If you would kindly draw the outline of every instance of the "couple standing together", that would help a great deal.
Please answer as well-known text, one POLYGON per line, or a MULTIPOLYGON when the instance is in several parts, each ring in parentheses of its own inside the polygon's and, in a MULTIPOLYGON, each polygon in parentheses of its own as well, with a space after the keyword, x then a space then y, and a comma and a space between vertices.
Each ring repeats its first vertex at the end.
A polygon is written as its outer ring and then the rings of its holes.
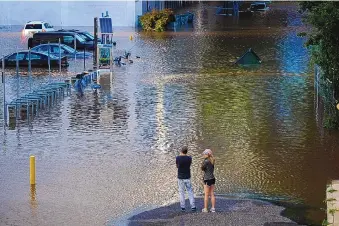
MULTIPOLYGON (((190 203, 192 211, 196 211, 195 201, 194 196, 193 190, 190 178, 191 178, 190 168, 192 161, 192 157, 187 155, 188 149, 186 146, 181 149, 180 155, 176 157, 176 163, 178 170, 178 181, 180 202, 181 210, 185 212, 185 189, 187 190, 190 203)), ((209 196, 211 199, 211 207, 210 211, 215 213, 215 198, 214 193, 215 185, 214 168, 215 160, 212 153, 211 149, 207 149, 202 153, 203 157, 203 161, 201 167, 204 174, 203 178, 204 186, 204 207, 201 212, 208 212, 208 206, 209 196)))

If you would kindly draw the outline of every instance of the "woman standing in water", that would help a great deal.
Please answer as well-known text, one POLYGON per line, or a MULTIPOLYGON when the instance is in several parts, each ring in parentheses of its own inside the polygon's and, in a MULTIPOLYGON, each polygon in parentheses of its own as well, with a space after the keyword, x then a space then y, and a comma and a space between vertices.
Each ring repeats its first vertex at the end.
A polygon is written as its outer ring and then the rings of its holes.
POLYGON ((209 195, 211 199, 211 206, 212 206, 210 210, 211 212, 215 212, 215 202, 216 202, 214 193, 215 185, 214 168, 215 160, 213 156, 212 152, 210 149, 206 149, 202 154, 204 159, 201 168, 204 172, 204 178, 203 176, 204 184, 204 194, 205 192, 204 201, 204 208, 201 212, 208 212, 208 207, 209 195))

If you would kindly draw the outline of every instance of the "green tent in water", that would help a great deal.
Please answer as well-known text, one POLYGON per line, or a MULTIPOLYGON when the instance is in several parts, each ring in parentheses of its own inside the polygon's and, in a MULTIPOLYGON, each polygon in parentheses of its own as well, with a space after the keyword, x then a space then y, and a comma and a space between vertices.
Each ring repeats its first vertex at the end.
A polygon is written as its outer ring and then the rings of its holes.
POLYGON ((242 65, 256 65, 261 64, 261 60, 255 52, 250 48, 247 52, 236 61, 235 64, 242 65))

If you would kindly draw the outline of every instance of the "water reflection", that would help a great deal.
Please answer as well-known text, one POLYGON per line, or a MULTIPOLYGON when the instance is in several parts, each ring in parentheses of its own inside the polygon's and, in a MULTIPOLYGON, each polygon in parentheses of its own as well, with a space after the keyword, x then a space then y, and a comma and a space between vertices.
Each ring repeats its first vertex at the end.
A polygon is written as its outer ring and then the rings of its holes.
POLYGON ((98 91, 88 91, 84 93, 84 95, 79 96, 77 93, 72 96, 76 98, 71 102, 70 123, 70 127, 72 130, 74 129, 79 132, 85 132, 89 130, 100 130, 103 128, 107 128, 118 129, 119 133, 121 133, 127 129, 127 122, 128 116, 127 109, 128 107, 126 102, 127 98, 126 98, 123 90, 116 89, 112 94, 111 89, 112 83, 110 79, 110 74, 103 74, 98 82, 102 85, 102 89, 98 91))
POLYGON ((37 196, 36 191, 36 185, 30 185, 30 203, 32 214, 33 217, 36 218, 37 214, 38 203, 36 197, 37 196))
MULTIPOLYGON (((308 164, 306 158, 310 161, 315 161, 308 158, 307 150, 314 150, 315 141, 310 140, 310 131, 314 131, 315 125, 311 116, 305 116, 305 112, 312 112, 312 83, 304 77, 297 76, 291 77, 259 77, 249 83, 247 75, 242 77, 224 77, 215 81, 211 78, 205 79, 204 85, 200 87, 197 96, 201 106, 199 114, 202 124, 202 135, 201 139, 208 140, 218 157, 219 169, 215 176, 222 178, 217 189, 222 193, 234 192, 261 193, 284 197, 299 199, 300 194, 296 188, 302 184, 306 186, 304 178, 305 170, 304 164, 308 164), (214 87, 213 91, 205 87, 214 87), (223 79, 228 82, 221 82, 223 79), (287 163, 289 167, 284 167, 287 163)), ((314 199, 311 195, 306 199, 314 199)))
POLYGON ((164 88, 163 84, 160 84, 158 87, 157 93, 156 110, 156 114, 155 112, 156 117, 157 125, 156 124, 157 132, 156 144, 155 146, 161 151, 162 151, 166 150, 167 146, 166 143, 167 129, 165 124, 164 123, 164 88))
POLYGON ((304 56, 307 56, 307 50, 304 46, 305 40, 305 38, 298 37, 296 33, 295 32, 291 32, 282 39, 278 46, 280 49, 281 61, 280 59, 281 65, 282 72, 283 71, 289 73, 297 73, 302 72, 307 70, 308 64, 298 63, 298 61, 304 62, 304 56))

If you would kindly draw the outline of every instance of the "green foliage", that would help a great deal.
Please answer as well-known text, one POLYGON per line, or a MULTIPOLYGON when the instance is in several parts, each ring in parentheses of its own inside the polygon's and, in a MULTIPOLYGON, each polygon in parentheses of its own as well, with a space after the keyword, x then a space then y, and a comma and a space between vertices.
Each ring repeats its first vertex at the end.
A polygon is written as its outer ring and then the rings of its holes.
POLYGON ((99 63, 102 64, 109 64, 110 62, 110 58, 99 58, 99 63))
POLYGON ((339 114, 335 107, 336 104, 334 100, 338 100, 339 96, 339 2, 329 1, 325 1, 321 2, 300 2, 301 10, 305 15, 305 21, 313 26, 312 32, 308 34, 308 39, 306 45, 310 47, 315 63, 320 66, 323 72, 322 80, 327 80, 331 83, 330 87, 333 92, 330 94, 332 99, 325 108, 325 111, 332 113, 324 119, 324 126, 328 128, 339 128, 339 114))
POLYGON ((162 32, 164 31, 167 25, 167 18, 161 18, 157 20, 155 24, 155 31, 162 32))
POLYGON ((329 211, 328 212, 332 215, 336 214, 335 213, 339 211, 338 209, 329 209, 329 211))
POLYGON ((325 218, 322 223, 322 226, 327 226, 332 224, 330 223, 329 223, 325 218))
MULTIPOLYGON (((309 36, 307 43, 308 46, 316 45, 318 48, 312 48, 313 55, 316 59, 316 63, 320 66, 324 72, 325 78, 329 78, 332 82, 339 81, 339 13, 339 2, 304 2, 302 8, 306 7, 306 22, 310 23, 315 28, 309 36)), ((337 84, 336 87, 339 87, 337 84)))
POLYGON ((330 199, 326 199, 325 202, 332 202, 337 200, 334 198, 328 198, 330 199))
POLYGON ((297 34, 299 37, 303 37, 307 36, 307 33, 305 32, 301 32, 297 34))
POLYGON ((156 31, 160 32, 165 31, 168 24, 169 23, 175 21, 174 14, 172 10, 170 9, 165 9, 160 11, 155 9, 147 13, 140 17, 140 22, 144 31, 156 31))
POLYGON ((327 192, 332 193, 336 192, 338 190, 331 188, 328 190, 327 191, 327 192))
POLYGON ((321 2, 317 1, 303 1, 305 2, 300 2, 300 7, 302 12, 308 11, 312 11, 313 8, 321 4, 321 2))
POLYGON ((336 115, 334 118, 332 114, 332 116, 329 115, 326 115, 324 119, 324 120, 323 124, 324 128, 331 129, 339 128, 339 122, 336 115))

